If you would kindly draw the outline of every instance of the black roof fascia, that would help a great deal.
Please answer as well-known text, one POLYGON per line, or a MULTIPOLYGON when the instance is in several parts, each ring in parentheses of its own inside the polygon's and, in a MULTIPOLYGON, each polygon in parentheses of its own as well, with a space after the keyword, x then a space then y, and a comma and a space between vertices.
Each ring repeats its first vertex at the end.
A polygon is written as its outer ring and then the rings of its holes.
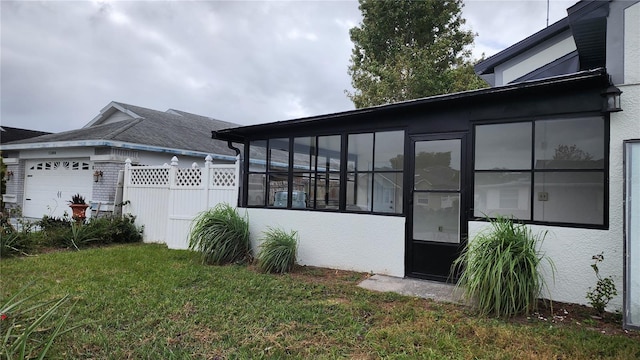
POLYGON ((606 66, 606 44, 607 20, 609 13, 609 6, 610 0, 594 0, 580 2, 568 9, 568 18, 575 43, 579 53, 580 63, 580 70, 586 70, 606 66))
POLYGON ((566 17, 553 24, 496 54, 475 65, 474 68, 476 74, 481 75, 493 73, 495 66, 499 65, 521 54, 535 46, 548 40, 565 31, 569 30, 569 19, 566 17))
POLYGON ((590 70, 564 75, 488 88, 457 93, 440 95, 397 103, 342 112, 297 119, 225 129, 212 132, 212 138, 222 140, 237 142, 244 142, 247 136, 260 133, 271 132, 294 126, 314 125, 321 121, 337 120, 370 114, 378 114, 383 112, 404 110, 416 106, 441 104, 445 102, 466 100, 481 97, 507 95, 518 91, 539 89, 564 84, 568 84, 584 80, 595 80, 600 79, 605 87, 609 85, 609 77, 604 68, 590 70))

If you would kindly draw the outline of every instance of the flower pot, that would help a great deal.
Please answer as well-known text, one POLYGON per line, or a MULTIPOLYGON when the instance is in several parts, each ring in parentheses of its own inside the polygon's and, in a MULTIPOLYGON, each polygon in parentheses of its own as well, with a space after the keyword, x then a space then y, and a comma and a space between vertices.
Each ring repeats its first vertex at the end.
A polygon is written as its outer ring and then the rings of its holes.
POLYGON ((72 211, 72 218, 77 219, 85 219, 86 217, 86 209, 90 206, 87 204, 70 204, 69 206, 71 207, 72 211))

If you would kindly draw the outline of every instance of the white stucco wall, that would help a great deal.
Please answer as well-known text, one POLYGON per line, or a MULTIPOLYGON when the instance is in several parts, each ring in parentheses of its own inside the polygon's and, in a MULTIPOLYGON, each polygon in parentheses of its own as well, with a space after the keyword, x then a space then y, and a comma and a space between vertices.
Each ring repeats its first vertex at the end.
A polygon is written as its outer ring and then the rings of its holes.
POLYGON ((640 83, 640 34, 640 8, 640 3, 638 3, 625 9, 624 16, 624 33, 625 31, 624 46, 625 51, 624 58, 624 82, 627 84, 636 84, 640 83))
POLYGON ((555 42, 548 41, 500 65, 495 67, 496 81, 495 87, 506 84, 512 81, 560 58, 576 50, 575 41, 568 31, 557 36, 555 42))
MULTIPOLYGON (((609 310, 622 310, 622 302, 624 258, 623 247, 624 232, 623 221, 623 141, 640 138, 640 67, 638 63, 640 52, 640 3, 625 10, 625 84, 616 84, 623 92, 621 99, 622 112, 610 114, 610 162, 609 185, 609 230, 598 230, 543 226, 529 226, 534 233, 548 232, 541 249, 553 260, 556 267, 555 283, 546 265, 543 269, 549 287, 550 297, 557 301, 587 304, 586 293, 590 287, 594 287, 597 279, 590 265, 593 264, 592 256, 604 252, 604 261, 598 266, 603 277, 613 276, 619 295, 613 299, 609 305, 609 310)), ((472 239, 480 231, 489 225, 485 222, 469 222, 469 238, 472 239)))
POLYGON ((252 244, 255 249, 263 235, 262 231, 269 227, 279 227, 287 231, 293 230, 298 231, 299 237, 298 260, 299 264, 388 275, 400 277, 404 277, 405 221, 404 217, 380 216, 357 214, 268 209, 239 209, 240 214, 248 212, 252 244))

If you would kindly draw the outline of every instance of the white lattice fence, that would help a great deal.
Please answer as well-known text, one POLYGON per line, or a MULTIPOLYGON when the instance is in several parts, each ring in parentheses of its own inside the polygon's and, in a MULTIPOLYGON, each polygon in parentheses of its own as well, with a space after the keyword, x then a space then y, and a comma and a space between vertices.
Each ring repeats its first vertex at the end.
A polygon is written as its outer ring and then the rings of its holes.
POLYGON ((239 160, 234 164, 212 164, 210 156, 205 159, 205 165, 201 168, 194 164, 191 168, 178 168, 177 157, 172 159, 171 165, 157 166, 132 166, 128 161, 125 172, 124 197, 125 206, 123 210, 137 217, 137 222, 145 226, 144 238, 145 242, 155 242, 166 243, 169 248, 183 249, 187 248, 188 240, 188 234, 191 222, 197 214, 223 202, 236 206, 238 195, 239 171, 239 160))

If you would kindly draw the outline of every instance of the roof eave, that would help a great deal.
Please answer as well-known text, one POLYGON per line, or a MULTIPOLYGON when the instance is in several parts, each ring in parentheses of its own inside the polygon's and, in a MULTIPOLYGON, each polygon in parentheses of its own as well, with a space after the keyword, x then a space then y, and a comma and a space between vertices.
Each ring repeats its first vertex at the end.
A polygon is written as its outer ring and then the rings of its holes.
POLYGON ((532 88, 555 84, 559 84, 576 81, 583 79, 600 77, 604 80, 609 78, 604 68, 597 68, 599 69, 587 70, 567 75, 563 75, 509 84, 496 87, 492 87, 450 94, 446 94, 391 104, 383 105, 361 109, 297 119, 225 129, 213 133, 214 139, 225 140, 230 140, 237 142, 244 137, 243 133, 262 131, 265 129, 273 129, 281 127, 297 125, 319 121, 365 114, 380 111, 398 110, 412 106, 429 104, 432 103, 457 100, 477 96, 493 95, 513 91, 519 89, 523 89, 532 88))
POLYGON ((101 139, 99 140, 89 140, 67 141, 54 142, 34 143, 7 145, 1 146, 2 150, 32 150, 54 148, 94 147, 99 146, 110 147, 151 152, 166 153, 176 155, 199 157, 205 157, 210 154, 216 160, 235 161, 235 157, 230 155, 214 154, 199 151, 161 147, 149 145, 106 140, 101 139))
POLYGON ((496 66, 503 63, 552 38, 570 29, 569 23, 569 19, 566 17, 515 44, 480 62, 473 67, 477 75, 481 75, 493 73, 496 66))

